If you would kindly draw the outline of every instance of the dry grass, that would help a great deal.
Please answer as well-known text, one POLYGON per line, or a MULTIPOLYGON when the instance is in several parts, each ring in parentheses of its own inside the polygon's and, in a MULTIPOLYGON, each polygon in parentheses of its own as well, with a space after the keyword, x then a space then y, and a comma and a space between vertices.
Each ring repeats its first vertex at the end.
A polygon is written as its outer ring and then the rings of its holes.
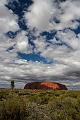
POLYGON ((80 91, 37 91, 37 92, 29 90, 15 90, 3 89, 1 90, 0 91, 0 120, 80 120, 80 91))

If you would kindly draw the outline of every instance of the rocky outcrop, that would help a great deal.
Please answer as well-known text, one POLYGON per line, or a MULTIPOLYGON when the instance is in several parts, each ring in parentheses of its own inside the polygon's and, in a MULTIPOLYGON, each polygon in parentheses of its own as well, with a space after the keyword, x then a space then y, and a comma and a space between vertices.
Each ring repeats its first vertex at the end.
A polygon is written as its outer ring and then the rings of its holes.
POLYGON ((27 83, 24 88, 25 89, 38 90, 67 90, 67 87, 65 85, 53 82, 30 82, 32 83, 27 83))

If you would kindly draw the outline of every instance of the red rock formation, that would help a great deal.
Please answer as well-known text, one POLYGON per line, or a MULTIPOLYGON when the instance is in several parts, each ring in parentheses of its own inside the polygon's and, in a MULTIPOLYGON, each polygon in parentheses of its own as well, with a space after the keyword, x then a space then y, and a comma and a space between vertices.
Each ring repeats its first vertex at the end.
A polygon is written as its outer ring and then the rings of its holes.
POLYGON ((58 83, 52 82, 30 82, 32 83, 27 83, 24 88, 25 89, 38 90, 67 90, 67 87, 64 85, 58 83))

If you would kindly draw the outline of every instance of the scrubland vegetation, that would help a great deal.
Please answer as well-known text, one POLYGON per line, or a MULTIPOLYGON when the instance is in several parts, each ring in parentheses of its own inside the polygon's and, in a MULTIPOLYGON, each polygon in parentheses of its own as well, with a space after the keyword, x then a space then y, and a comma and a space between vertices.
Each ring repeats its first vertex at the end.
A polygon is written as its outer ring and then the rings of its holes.
POLYGON ((4 89, 0 90, 0 120, 80 120, 80 91, 39 91, 23 90, 13 90, 4 89))

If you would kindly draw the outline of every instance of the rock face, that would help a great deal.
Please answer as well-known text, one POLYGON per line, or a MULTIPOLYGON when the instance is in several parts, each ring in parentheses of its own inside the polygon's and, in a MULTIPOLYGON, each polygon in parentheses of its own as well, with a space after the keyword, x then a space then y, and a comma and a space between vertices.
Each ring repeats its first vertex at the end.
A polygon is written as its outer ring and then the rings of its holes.
POLYGON ((32 83, 27 83, 24 88, 25 89, 38 90, 67 90, 67 87, 65 85, 53 82, 30 82, 32 83))

